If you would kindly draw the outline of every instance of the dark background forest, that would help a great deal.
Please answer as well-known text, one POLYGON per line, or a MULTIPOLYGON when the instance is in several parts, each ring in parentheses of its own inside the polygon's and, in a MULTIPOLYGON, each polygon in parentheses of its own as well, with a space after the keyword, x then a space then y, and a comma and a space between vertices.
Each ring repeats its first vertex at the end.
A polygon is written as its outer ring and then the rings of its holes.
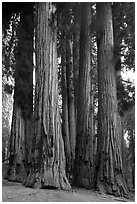
POLYGON ((4 178, 10 181, 19 182, 28 187, 60 189, 70 190, 74 186, 96 190, 100 192, 118 196, 123 196, 128 198, 135 189, 135 84, 134 80, 135 64, 135 3, 131 2, 104 2, 100 3, 92 2, 58 2, 54 3, 50 2, 40 3, 6 2, 2 4, 2 162, 6 167, 4 174, 4 178))

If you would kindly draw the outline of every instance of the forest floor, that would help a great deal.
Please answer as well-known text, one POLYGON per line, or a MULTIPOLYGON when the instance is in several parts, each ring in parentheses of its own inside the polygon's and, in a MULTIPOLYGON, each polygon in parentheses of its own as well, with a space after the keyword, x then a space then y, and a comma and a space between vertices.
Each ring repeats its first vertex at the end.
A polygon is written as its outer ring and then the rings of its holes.
POLYGON ((20 183, 14 182, 9 182, 8 180, 2 179, 2 202, 135 202, 133 198, 133 200, 128 200, 124 198, 115 197, 110 195, 102 194, 100 194, 91 190, 87 190, 82 188, 73 188, 71 189, 73 190, 69 191, 46 189, 38 189, 28 188, 24 186, 20 183))
POLYGON ((96 192, 89 190, 82 189, 78 188, 74 188, 70 191, 57 190, 45 189, 35 189, 29 188, 22 186, 22 184, 14 182, 10 182, 6 180, 3 179, 2 186, 3 184, 2 191, 2 202, 134 202, 134 200, 128 200, 124 198, 120 198, 104 194, 100 194, 96 192))

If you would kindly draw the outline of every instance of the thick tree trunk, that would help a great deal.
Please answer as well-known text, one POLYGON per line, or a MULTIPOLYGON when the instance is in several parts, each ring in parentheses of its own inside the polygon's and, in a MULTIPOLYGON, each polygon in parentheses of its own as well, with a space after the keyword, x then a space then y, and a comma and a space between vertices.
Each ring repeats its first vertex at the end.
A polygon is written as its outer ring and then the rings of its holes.
POLYGON ((31 160, 30 158, 31 154, 31 135, 32 119, 33 97, 33 41, 33 10, 32 6, 22 13, 20 18, 20 22, 18 26, 17 34, 18 40, 18 44, 15 55, 16 60, 15 77, 15 83, 14 100, 13 111, 12 124, 10 140, 10 154, 8 174, 6 176, 9 180, 14 181, 24 182, 26 178, 30 166, 31 160))
POLYGON ((58 105, 58 80, 57 57, 57 48, 56 25, 56 19, 52 17, 55 16, 55 7, 50 3, 37 3, 37 17, 36 40, 36 94, 35 98, 36 102, 35 107, 35 138, 34 161, 35 159, 34 171, 28 176, 28 180, 27 185, 36 187, 41 188, 53 188, 70 189, 70 185, 66 177, 65 168, 65 164, 64 145, 62 137, 61 125, 61 121, 60 116, 58 105))
POLYGON ((122 196, 127 194, 127 188, 124 176, 121 149, 121 132, 119 124, 118 108, 117 103, 116 84, 116 80, 114 62, 114 57, 113 52, 114 48, 113 37, 112 14, 111 11, 111 3, 97 3, 97 15, 98 25, 97 29, 98 51, 98 85, 99 99, 98 122, 98 146, 97 151, 96 186, 100 191, 104 191, 110 194, 119 195, 117 196, 122 196))
POLYGON ((74 185, 89 188, 92 186, 93 176, 93 136, 91 133, 91 131, 93 127, 91 127, 92 123, 91 124, 90 106, 91 100, 90 93, 91 89, 90 72, 91 68, 90 67, 90 24, 91 20, 90 7, 90 3, 81 3, 81 21, 80 42, 80 52, 79 71, 78 92, 77 123, 77 127, 76 148, 75 164, 74 169, 74 180, 75 178, 74 185))

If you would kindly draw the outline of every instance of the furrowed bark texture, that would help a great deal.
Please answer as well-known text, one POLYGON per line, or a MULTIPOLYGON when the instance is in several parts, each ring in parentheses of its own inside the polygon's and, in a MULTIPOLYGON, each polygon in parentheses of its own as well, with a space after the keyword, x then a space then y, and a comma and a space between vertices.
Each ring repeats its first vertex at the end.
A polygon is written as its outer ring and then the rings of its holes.
POLYGON ((30 185, 40 188, 52 188, 71 189, 70 185, 66 177, 65 168, 65 164, 64 145, 62 137, 61 123, 58 105, 58 80, 57 57, 57 48, 56 25, 56 20, 52 21, 55 16, 55 7, 50 3, 37 3, 37 17, 36 40, 36 94, 35 101, 36 99, 35 110, 35 145, 34 156, 35 160, 34 175, 34 181, 33 178, 33 174, 29 176, 30 181, 30 185))
POLYGON ((98 49, 98 87, 99 99, 98 122, 98 136, 97 159, 97 166, 96 171, 97 175, 96 180, 96 185, 99 190, 102 191, 119 196, 125 196, 127 193, 127 187, 124 178, 121 150, 121 131, 119 121, 117 101, 116 88, 116 82, 114 62, 113 48, 114 50, 113 35, 112 17, 111 8, 111 3, 97 3, 97 13, 98 27, 97 31, 98 49))
POLYGON ((8 172, 6 176, 9 180, 14 181, 24 182, 26 180, 27 174, 29 170, 31 162, 31 146, 32 146, 31 142, 32 120, 33 98, 33 70, 33 13, 33 9, 30 5, 21 15, 20 24, 19 22, 17 33, 18 41, 18 45, 16 49, 15 57, 16 61, 15 76, 15 81, 14 102, 13 109, 12 124, 10 140, 10 155, 8 172))
POLYGON ((93 146, 93 136, 91 133, 91 129, 94 127, 91 127, 91 123, 90 106, 91 99, 90 94, 91 89, 90 72, 90 24, 91 20, 90 7, 90 3, 81 3, 81 20, 80 41, 80 51, 79 72, 78 90, 77 113, 77 127, 76 148, 75 164, 74 169, 74 185, 89 188, 92 186, 93 182, 93 146))

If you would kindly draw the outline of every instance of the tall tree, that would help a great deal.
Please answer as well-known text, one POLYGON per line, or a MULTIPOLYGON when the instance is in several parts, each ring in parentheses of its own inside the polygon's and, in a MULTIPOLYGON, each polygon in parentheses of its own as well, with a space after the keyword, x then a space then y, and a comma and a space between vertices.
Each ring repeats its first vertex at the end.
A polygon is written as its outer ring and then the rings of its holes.
POLYGON ((30 3, 27 8, 24 12, 22 12, 20 16, 20 20, 17 31, 17 35, 18 43, 15 50, 15 58, 16 62, 15 69, 15 74, 14 72, 15 80, 14 101, 13 110, 12 123, 10 139, 10 150, 9 167, 7 176, 9 180, 23 182, 26 178, 30 163, 31 145, 32 110, 33 108, 33 7, 30 3))
POLYGON ((76 2, 78 3, 74 3, 74 8, 73 6, 74 14, 74 21, 73 38, 73 62, 74 78, 74 91, 75 101, 76 117, 77 115, 77 105, 78 89, 78 80, 79 64, 79 46, 80 30, 80 3, 76 2))
MULTIPOLYGON (((63 50, 63 44, 62 46, 62 50, 63 52, 61 56, 62 73, 62 79, 61 77, 62 83, 62 133, 64 141, 65 152, 66 158, 66 173, 68 178, 70 177, 71 169, 71 151, 70 136, 69 119, 68 101, 68 99, 67 85, 66 68, 66 63, 65 52, 66 54, 65 47, 63 50)), ((65 44, 65 43, 66 42, 62 43, 65 44)))
POLYGON ((116 77, 114 59, 114 52, 113 31, 112 18, 111 3, 97 3, 97 21, 98 25, 97 30, 97 41, 98 51, 97 55, 98 59, 98 102, 99 106, 98 115, 98 144, 97 151, 96 182, 96 186, 100 191, 104 191, 111 194, 119 195, 124 196, 128 194, 127 186, 125 181, 123 169, 123 165, 121 151, 121 132, 119 124, 118 107, 117 103, 116 84, 116 77))
POLYGON ((75 100, 74 89, 75 91, 74 82, 74 66, 73 61, 74 63, 73 42, 73 29, 74 27, 72 11, 73 11, 73 7, 72 3, 68 3, 64 8, 59 17, 62 16, 59 22, 59 31, 60 29, 59 40, 60 46, 59 51, 61 55, 61 59, 62 75, 61 79, 62 83, 62 132, 64 140, 66 157, 66 169, 67 177, 68 177, 71 182, 72 180, 72 173, 74 164, 75 152, 76 129, 76 127, 75 100))
POLYGON ((40 188, 53 188, 70 189, 70 185, 66 177, 65 166, 65 162, 64 145, 62 137, 61 122, 58 104, 58 80, 57 57, 57 46, 56 21, 55 6, 51 3, 37 3, 36 6, 37 19, 36 36, 36 88, 35 99, 34 122, 35 127, 34 132, 34 161, 33 165, 34 172, 30 172, 26 185, 29 186, 36 186, 40 188))
POLYGON ((68 98, 68 105, 69 115, 68 113, 69 119, 69 126, 70 138, 71 156, 71 165, 70 174, 72 178, 72 173, 74 162, 75 154, 75 150, 76 132, 76 123, 75 108, 74 91, 74 78, 73 55, 73 48, 72 43, 73 45, 71 38, 70 40, 70 36, 67 36, 66 45, 66 76, 67 80, 68 98))
POLYGON ((90 95, 91 87, 90 73, 91 69, 90 63, 90 34, 91 12, 91 7, 90 3, 81 3, 81 19, 80 40, 80 46, 79 67, 78 92, 77 109, 77 127, 76 148, 76 153, 74 169, 74 183, 76 186, 80 186, 88 188, 92 185, 93 177, 93 145, 92 124, 91 119, 93 116, 90 112, 91 99, 90 95))

